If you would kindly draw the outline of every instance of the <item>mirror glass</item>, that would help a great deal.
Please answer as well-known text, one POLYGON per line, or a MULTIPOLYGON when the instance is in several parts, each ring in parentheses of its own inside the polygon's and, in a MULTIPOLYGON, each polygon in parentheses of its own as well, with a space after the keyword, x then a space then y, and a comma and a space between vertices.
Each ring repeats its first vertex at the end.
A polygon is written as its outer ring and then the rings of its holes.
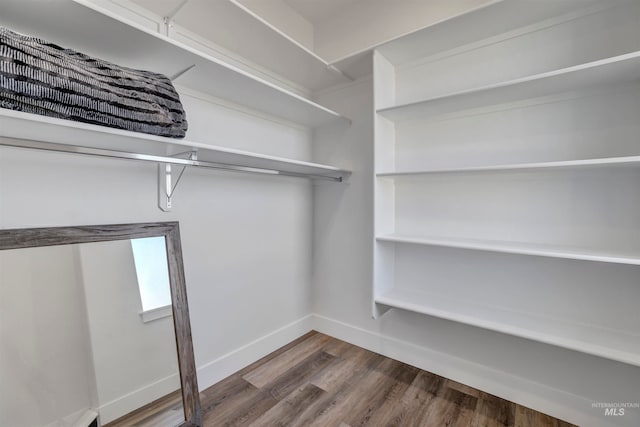
POLYGON ((185 422, 172 309, 165 236, 135 239, 4 250, 0 251, 0 387, 0 426, 20 427, 89 427, 98 414, 99 425, 112 427, 133 426, 175 427, 185 422))

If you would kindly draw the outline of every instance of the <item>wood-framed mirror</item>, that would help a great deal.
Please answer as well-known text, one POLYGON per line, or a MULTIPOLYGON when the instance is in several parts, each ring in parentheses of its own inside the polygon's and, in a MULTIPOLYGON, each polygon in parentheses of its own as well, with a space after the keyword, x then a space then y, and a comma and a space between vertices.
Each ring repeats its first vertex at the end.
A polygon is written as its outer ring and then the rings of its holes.
POLYGON ((0 408, 0 425, 24 426, 104 426, 137 425, 200 427, 202 423, 183 266, 179 227, 177 222, 13 229, 0 229, 0 374, 4 378, 0 390, 4 401, 0 408), (136 257, 136 242, 151 242, 155 239, 165 246, 166 267, 150 269, 165 271, 169 296, 165 307, 146 309, 142 287, 132 290, 128 282, 135 281, 140 287, 143 281, 136 257), (134 382, 135 378, 160 372, 160 361, 167 359, 177 365, 169 375, 163 373, 158 381, 147 378, 144 387, 134 382), (163 328, 174 333, 151 342, 137 336, 139 330, 157 337, 163 328), (121 302, 110 300, 118 288, 131 295, 121 302), (121 391, 121 384, 113 383, 117 377, 135 390, 121 391), (167 403, 172 399, 182 404, 177 407, 167 403), (124 277, 136 273, 138 281, 124 277), (93 373, 95 378, 83 378, 85 373, 93 373), (112 320, 104 318, 104 313, 112 313, 112 320), (124 398, 112 398, 115 391, 124 398), (130 313, 141 304, 142 310, 130 313), (146 351, 141 357, 138 349, 146 351), (114 369, 114 362, 122 366, 114 369), (171 345, 174 353, 167 350, 171 345))

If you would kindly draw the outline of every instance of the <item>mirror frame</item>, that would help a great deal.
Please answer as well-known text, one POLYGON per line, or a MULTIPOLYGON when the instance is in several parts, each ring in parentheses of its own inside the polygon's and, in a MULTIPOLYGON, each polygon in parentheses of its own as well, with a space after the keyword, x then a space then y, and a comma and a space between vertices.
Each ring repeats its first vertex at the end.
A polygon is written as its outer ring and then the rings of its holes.
POLYGON ((0 229, 0 250, 99 242, 161 236, 165 237, 174 324, 185 421, 178 427, 202 427, 202 418, 193 348, 185 281, 179 226, 179 222, 158 222, 152 223, 118 224, 109 225, 8 229, 0 229))

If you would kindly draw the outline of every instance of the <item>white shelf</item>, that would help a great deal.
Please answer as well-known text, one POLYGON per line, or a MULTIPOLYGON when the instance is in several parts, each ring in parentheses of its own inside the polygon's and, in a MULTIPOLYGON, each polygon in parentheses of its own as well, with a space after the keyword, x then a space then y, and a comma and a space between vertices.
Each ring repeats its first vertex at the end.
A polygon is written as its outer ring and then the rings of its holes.
POLYGON ((377 242, 386 242, 446 247, 513 254, 540 256, 557 258, 611 263, 640 265, 640 251, 620 250, 600 250, 563 245, 487 240, 460 238, 432 237, 418 237, 394 234, 376 236, 377 242))
POLYGON ((631 53, 527 77, 443 95, 411 103, 378 109, 378 113, 392 120, 405 120, 424 119, 435 115, 439 115, 491 105, 513 102, 526 99, 542 97, 562 93, 589 90, 601 86, 615 84, 632 83, 640 80, 640 52, 631 53))
POLYGON ((549 318, 536 314, 507 310, 503 308, 483 305, 466 302, 464 298, 454 298, 432 293, 396 287, 375 298, 375 303, 433 316, 529 339, 638 366, 640 366, 640 336, 635 332, 597 327, 593 325, 571 322, 563 319, 549 318))
POLYGON ((348 123, 348 119, 333 111, 298 95, 220 61, 183 43, 178 42, 131 21, 125 20, 84 0, 52 0, 44 2, 26 2, 22 0, 3 0, 0 4, 0 24, 14 30, 43 38, 48 41, 86 53, 128 67, 144 69, 172 76, 195 64, 194 68, 178 78, 175 83, 276 117, 311 127, 337 122, 348 123))
MULTIPOLYGON (((313 92, 337 85, 352 82, 356 76, 346 74, 338 67, 332 65, 316 53, 293 38, 238 0, 229 0, 231 4, 249 18, 239 21, 240 33, 249 34, 259 34, 264 39, 264 45, 270 46, 270 63, 265 64, 266 68, 275 71, 289 80, 313 92)), ((252 58, 251 52, 255 50, 255 38, 236 37, 236 51, 248 58, 252 58)), ((264 63, 264 57, 261 61, 256 62, 264 63)), ((206 7, 212 7, 208 3, 206 7)))
POLYGON ((386 59, 395 66, 445 52, 457 52, 462 48, 467 49, 475 47, 480 43, 497 35, 510 32, 525 27, 597 4, 598 0, 531 1, 503 0, 492 0, 479 7, 448 19, 441 21, 377 47, 378 51, 383 54, 386 59))
MULTIPOLYGON (((323 178, 345 178, 351 172, 330 166, 294 160, 179 139, 168 138, 133 132, 78 122, 47 117, 4 109, 0 109, 0 137, 43 142, 66 145, 141 153, 159 156, 169 156, 196 149, 199 161, 269 170, 277 170, 287 173, 305 175, 323 178)), ((0 141, 1 144, 11 145, 11 141, 0 141)))
POLYGON ((618 157, 575 160, 543 162, 512 164, 485 166, 450 168, 433 169, 409 171, 385 172, 375 174, 379 177, 393 177, 410 176, 434 174, 460 173, 467 173, 523 171, 546 170, 561 170, 587 168, 610 167, 640 167, 640 156, 628 156, 626 157, 618 157))

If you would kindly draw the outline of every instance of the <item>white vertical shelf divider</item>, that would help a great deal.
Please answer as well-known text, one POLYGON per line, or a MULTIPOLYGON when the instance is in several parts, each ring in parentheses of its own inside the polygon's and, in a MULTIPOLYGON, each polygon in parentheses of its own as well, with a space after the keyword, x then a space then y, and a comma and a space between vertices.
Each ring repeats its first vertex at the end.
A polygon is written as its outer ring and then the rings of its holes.
MULTIPOLYGON (((375 179, 375 213, 374 217, 376 233, 393 233, 395 229, 395 181, 375 179)), ((374 112, 375 140, 375 170, 395 169, 395 128, 394 123, 381 115, 374 112)), ((378 52, 374 52, 373 58, 375 71, 374 76, 374 103, 376 110, 378 105, 385 105, 395 99, 395 72, 393 66, 378 52)), ((374 247, 374 294, 383 294, 391 290, 393 286, 393 270, 395 255, 395 248, 391 245, 382 245, 375 242, 374 247)), ((377 304, 373 302, 373 317, 377 318, 388 311, 389 307, 377 304)))

